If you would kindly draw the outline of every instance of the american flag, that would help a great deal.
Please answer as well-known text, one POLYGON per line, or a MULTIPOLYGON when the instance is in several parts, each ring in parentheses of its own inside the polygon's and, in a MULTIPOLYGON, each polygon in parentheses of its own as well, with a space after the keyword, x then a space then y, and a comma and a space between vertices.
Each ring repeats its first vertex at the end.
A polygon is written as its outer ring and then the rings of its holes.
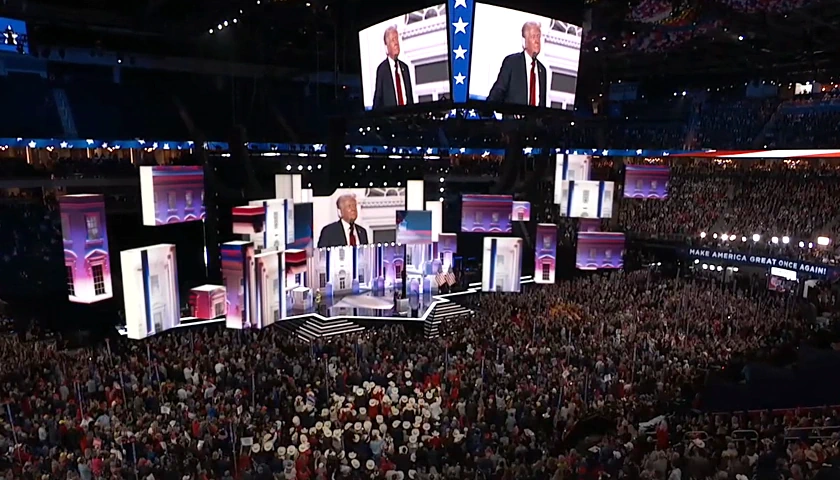
POLYGON ((447 281, 447 275, 442 272, 440 272, 436 275, 435 279, 438 286, 440 286, 444 285, 447 281))
POLYGON ((455 274, 454 273, 450 271, 445 276, 446 282, 451 286, 455 284, 456 282, 455 274))

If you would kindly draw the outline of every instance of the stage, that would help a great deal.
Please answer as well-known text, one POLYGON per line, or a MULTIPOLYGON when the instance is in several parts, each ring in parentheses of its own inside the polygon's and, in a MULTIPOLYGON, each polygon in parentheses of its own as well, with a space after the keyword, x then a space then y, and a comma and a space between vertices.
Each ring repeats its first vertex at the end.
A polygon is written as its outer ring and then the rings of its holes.
MULTIPOLYGON (((289 312, 288 316, 265 328, 279 328, 300 339, 307 342, 338 335, 364 331, 377 325, 403 323, 422 327, 427 338, 435 338, 441 335, 440 328, 443 323, 474 314, 472 310, 466 306, 470 297, 481 294, 481 282, 469 284, 465 290, 442 294, 429 294, 412 299, 403 299, 407 304, 397 310, 394 309, 393 290, 386 290, 386 295, 374 296, 367 293, 345 295, 333 298, 332 302, 325 302, 320 313, 314 310, 307 312, 289 312), (412 306, 418 307, 416 314, 412 314, 412 306)), ((171 330, 175 331, 195 327, 224 323, 225 316, 209 320, 201 320, 194 317, 182 317, 180 324, 171 330)), ((521 284, 533 283, 532 276, 522 276, 521 284)), ((125 326, 120 326, 117 331, 122 335, 126 335, 125 326)))

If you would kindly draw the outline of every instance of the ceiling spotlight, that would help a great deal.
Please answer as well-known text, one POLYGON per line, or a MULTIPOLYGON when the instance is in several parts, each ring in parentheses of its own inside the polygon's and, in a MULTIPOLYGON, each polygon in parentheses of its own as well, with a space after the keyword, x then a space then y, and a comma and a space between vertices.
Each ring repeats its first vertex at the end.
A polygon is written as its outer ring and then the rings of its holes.
POLYGON ((229 22, 228 21, 224 21, 223 24, 225 27, 229 26, 229 22))
POLYGON ((211 28, 210 30, 209 28, 209 34, 213 34, 214 32, 215 31, 211 28))

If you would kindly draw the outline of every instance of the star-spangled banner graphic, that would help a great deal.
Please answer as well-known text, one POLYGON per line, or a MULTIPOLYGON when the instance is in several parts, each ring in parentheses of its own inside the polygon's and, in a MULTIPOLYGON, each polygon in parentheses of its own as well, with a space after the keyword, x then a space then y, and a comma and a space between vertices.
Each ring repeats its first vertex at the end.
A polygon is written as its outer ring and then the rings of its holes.
POLYGON ((465 103, 468 98, 470 61, 471 57, 473 31, 472 26, 474 14, 474 0, 448 0, 448 19, 449 27, 448 46, 450 50, 451 95, 453 103, 465 103))
MULTIPOLYGON (((694 150, 630 149, 564 148, 549 148, 548 154, 589 155, 611 157, 689 157, 743 159, 768 158, 840 158, 840 149, 743 150, 714 150, 708 149, 694 150)), ((125 149, 166 150, 190 150, 196 147, 193 141, 150 139, 111 140, 107 139, 39 139, 18 137, 14 138, 0 138, 0 152, 9 148, 54 149, 74 149, 101 148, 113 150, 125 149)), ((349 144, 344 146, 348 157, 368 158, 372 155, 387 155, 394 158, 437 157, 441 155, 458 155, 505 156, 505 148, 462 147, 454 146, 446 148, 415 146, 361 145, 349 144)), ((327 158, 325 144, 303 144, 250 142, 244 146, 254 154, 286 160, 283 156, 293 156, 303 158, 327 158)), ((213 155, 229 151, 230 145, 226 142, 209 141, 201 145, 213 155)), ((523 147, 523 154, 529 156, 544 153, 543 149, 536 147, 523 147)))

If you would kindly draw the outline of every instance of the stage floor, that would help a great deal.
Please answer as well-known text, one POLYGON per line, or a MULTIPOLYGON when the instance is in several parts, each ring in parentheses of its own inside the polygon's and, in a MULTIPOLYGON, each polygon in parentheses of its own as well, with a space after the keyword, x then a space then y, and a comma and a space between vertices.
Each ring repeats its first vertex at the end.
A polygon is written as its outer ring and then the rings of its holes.
POLYGON ((401 302, 399 310, 395 306, 393 289, 388 289, 382 294, 376 294, 370 291, 357 294, 349 294, 337 295, 332 298, 323 297, 323 304, 318 312, 317 305, 307 311, 297 308, 289 308, 287 312, 288 317, 307 314, 317 313, 325 317, 388 317, 419 318, 423 316, 431 306, 434 296, 430 293, 422 295, 409 296, 407 302, 401 302))

